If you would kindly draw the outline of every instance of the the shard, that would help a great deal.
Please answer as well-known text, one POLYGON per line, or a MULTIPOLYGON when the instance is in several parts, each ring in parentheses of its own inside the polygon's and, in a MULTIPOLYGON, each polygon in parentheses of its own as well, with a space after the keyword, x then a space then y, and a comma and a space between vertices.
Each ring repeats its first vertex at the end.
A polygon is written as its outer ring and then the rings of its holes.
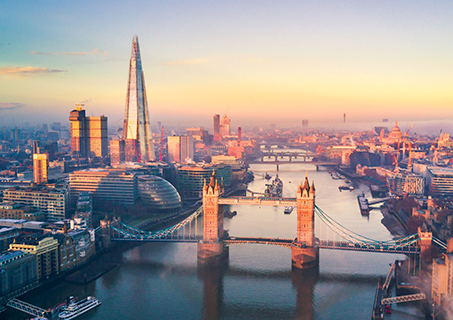
POLYGON ((155 156, 154 149, 150 127, 149 115, 144 78, 139 48, 138 37, 134 35, 132 43, 132 50, 129 71, 129 77, 126 104, 123 128, 123 139, 125 142, 125 161, 144 162, 154 160, 155 156))

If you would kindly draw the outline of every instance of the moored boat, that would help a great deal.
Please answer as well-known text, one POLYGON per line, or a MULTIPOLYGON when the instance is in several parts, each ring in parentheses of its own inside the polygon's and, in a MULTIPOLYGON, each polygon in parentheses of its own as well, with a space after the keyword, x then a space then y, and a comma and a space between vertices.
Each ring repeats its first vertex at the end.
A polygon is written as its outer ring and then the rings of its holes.
POLYGON ((70 320, 75 318, 79 316, 100 305, 101 303, 97 298, 90 296, 86 298, 78 301, 73 297, 69 297, 66 307, 64 307, 62 312, 58 314, 58 319, 63 320, 70 320))

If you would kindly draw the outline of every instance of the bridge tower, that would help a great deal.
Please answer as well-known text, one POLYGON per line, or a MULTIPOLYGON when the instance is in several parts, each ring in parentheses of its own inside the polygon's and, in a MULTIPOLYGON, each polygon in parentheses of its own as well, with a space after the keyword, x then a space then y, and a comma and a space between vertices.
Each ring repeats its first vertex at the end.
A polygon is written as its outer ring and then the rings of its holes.
POLYGON ((431 248, 432 242, 432 233, 430 232, 426 232, 422 231, 420 227, 418 229, 418 234, 420 239, 418 242, 418 244, 420 248, 421 254, 425 254, 427 251, 428 253, 431 248))
POLYGON ((314 181, 310 187, 310 184, 306 175, 304 184, 300 183, 297 190, 297 237, 292 245, 292 265, 294 268, 301 269, 313 267, 318 265, 319 255, 319 248, 314 233, 314 217, 315 195, 314 181))
POLYGON ((214 171, 209 184, 204 183, 203 190, 203 239, 198 244, 198 261, 202 263, 210 263, 215 262, 227 255, 228 249, 224 244, 223 240, 224 233, 223 224, 224 220, 223 207, 218 205, 219 197, 223 192, 223 183, 219 184, 215 177, 215 173, 214 171))

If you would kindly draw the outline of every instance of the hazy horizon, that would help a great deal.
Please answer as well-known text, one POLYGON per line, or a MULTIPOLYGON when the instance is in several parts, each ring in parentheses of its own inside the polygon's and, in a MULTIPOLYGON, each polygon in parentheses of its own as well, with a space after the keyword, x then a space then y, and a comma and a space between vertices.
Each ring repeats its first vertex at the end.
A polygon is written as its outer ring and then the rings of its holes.
POLYGON ((213 114, 227 114, 232 120, 232 127, 275 123, 279 128, 296 126, 305 118, 311 126, 358 128, 387 119, 401 123, 438 122, 446 132, 452 127, 446 119, 453 119, 453 62, 453 46, 449 40, 453 37, 453 3, 448 1, 399 3, 394 1, 367 2, 357 1, 340 2, 326 1, 243 2, 213 3, 205 0, 181 2, 137 1, 132 5, 117 1, 107 3, 79 2, 8 2, 0 4, 0 115, 5 124, 22 123, 65 122, 76 103, 85 103, 88 115, 107 115, 112 126, 123 117, 124 111, 132 37, 138 34, 151 119, 173 126, 210 126, 213 114), (347 116, 346 125, 342 125, 344 112, 347 116))

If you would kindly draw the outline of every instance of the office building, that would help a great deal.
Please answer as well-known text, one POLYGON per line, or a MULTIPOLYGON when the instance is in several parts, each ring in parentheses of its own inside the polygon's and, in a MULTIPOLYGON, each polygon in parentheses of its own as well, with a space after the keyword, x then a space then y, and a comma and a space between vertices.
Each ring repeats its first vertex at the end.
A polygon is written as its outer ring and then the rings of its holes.
POLYGON ((49 155, 45 154, 34 153, 33 156, 33 171, 34 183, 37 184, 46 184, 48 181, 48 175, 47 171, 48 163, 48 156, 49 155))
POLYGON ((10 244, 10 249, 15 251, 19 250, 23 252, 32 254, 36 256, 37 268, 37 274, 38 280, 42 280, 50 278, 52 276, 56 275, 60 272, 58 252, 58 241, 50 236, 39 234, 33 234, 31 235, 24 235, 16 239, 14 243, 10 244))
POLYGON ((125 113, 123 127, 123 139, 125 142, 125 161, 138 162, 144 162, 154 160, 155 156, 151 130, 144 78, 138 40, 138 36, 134 36, 132 43, 132 50, 129 69, 129 77, 127 93, 125 113))
POLYGON ((138 186, 139 194, 144 205, 150 209, 151 213, 169 213, 173 212, 175 213, 181 211, 181 199, 175 187, 163 178, 151 175, 138 176, 138 186))
POLYGON ((137 179, 135 174, 124 171, 101 169, 94 169, 90 170, 76 171, 69 175, 69 186, 71 197, 71 204, 75 204, 81 191, 85 191, 90 192, 93 200, 93 204, 95 207, 107 204, 111 204, 129 206, 133 206, 138 198, 137 179))
POLYGON ((59 221, 65 219, 68 208, 68 190, 65 186, 53 188, 49 187, 38 187, 23 187, 25 188, 15 187, 4 190, 3 195, 3 202, 12 202, 37 209, 43 213, 46 220, 50 222, 55 221, 59 221))
POLYGON ((217 165, 198 165, 182 166, 178 167, 178 189, 179 193, 183 199, 197 199, 202 197, 203 186, 205 181, 209 181, 214 170, 217 178, 222 181, 226 189, 231 186, 231 166, 227 165, 219 164, 217 165))
POLYGON ((419 174, 411 172, 401 172, 387 178, 388 184, 392 192, 399 195, 423 195, 425 191, 425 181, 423 177, 419 174))
POLYGON ((189 162, 193 160, 194 154, 194 144, 192 136, 168 136, 168 162, 189 162))
POLYGON ((434 196, 443 196, 447 195, 449 196, 453 195, 453 168, 437 167, 427 167, 427 177, 429 188, 429 193, 434 196))
POLYGON ((213 132, 214 140, 217 141, 221 141, 220 126, 220 116, 219 114, 215 114, 213 117, 213 132))
POLYGON ((45 217, 44 216, 43 212, 37 209, 30 207, 25 206, 17 203, 11 203, 5 202, 0 204, 0 219, 17 219, 19 220, 24 219, 30 221, 43 221, 45 217))
POLYGON ((231 120, 228 118, 226 114, 225 114, 220 121, 220 133, 222 137, 228 136, 231 134, 230 129, 230 124, 231 120))
POLYGON ((106 157, 108 154, 108 142, 107 121, 107 117, 103 116, 95 117, 87 117, 83 104, 77 104, 76 109, 71 111, 69 119, 71 128, 71 151, 74 156, 85 157, 106 157))
POLYGON ((111 140, 110 143, 110 165, 112 166, 116 166, 125 161, 125 141, 123 140, 111 140))

